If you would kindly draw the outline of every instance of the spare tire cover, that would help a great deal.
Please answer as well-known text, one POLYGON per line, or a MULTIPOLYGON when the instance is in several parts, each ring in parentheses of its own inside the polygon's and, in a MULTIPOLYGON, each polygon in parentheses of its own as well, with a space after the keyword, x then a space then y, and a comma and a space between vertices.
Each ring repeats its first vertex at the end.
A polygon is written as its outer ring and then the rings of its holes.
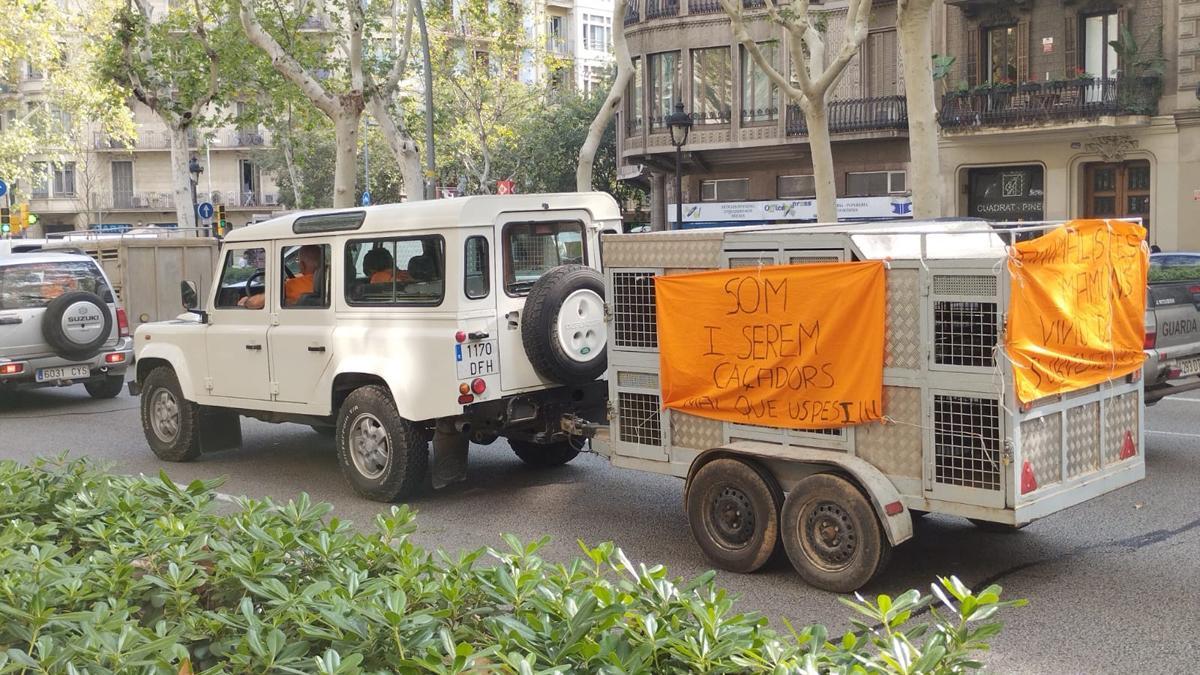
POLYGON ((48 304, 42 322, 42 335, 55 353, 65 359, 80 360, 94 357, 109 338, 112 332, 113 316, 107 304, 97 295, 84 291, 72 291, 59 296, 48 304))
POLYGON ((537 373, 543 378, 566 385, 582 385, 603 375, 607 367, 607 336, 604 315, 604 284, 602 275, 592 268, 580 265, 563 265, 550 270, 535 283, 526 299, 521 326, 523 344, 526 354, 537 373))

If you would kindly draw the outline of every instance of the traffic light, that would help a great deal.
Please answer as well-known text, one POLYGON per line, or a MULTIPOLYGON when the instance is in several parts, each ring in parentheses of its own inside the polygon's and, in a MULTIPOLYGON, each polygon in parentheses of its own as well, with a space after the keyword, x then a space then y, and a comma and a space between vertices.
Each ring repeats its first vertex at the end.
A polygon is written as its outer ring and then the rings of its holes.
POLYGON ((6 207, 0 207, 0 234, 6 235, 10 233, 12 228, 11 223, 10 209, 6 207))
POLYGON ((216 219, 218 231, 222 236, 228 232, 228 225, 226 221, 226 207, 223 205, 216 205, 216 219))

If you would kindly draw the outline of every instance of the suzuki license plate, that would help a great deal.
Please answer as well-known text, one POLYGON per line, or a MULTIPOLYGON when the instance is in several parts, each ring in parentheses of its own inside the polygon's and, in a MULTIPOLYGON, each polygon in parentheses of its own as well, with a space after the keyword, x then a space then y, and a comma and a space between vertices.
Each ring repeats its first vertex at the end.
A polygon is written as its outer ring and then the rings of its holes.
POLYGON ((90 367, 85 365, 75 365, 71 366, 38 369, 35 374, 35 381, 40 382, 74 379, 85 379, 90 377, 90 367))
POLYGON ((499 373, 498 346, 498 340, 484 340, 480 341, 455 345, 457 373, 459 379, 466 379, 491 375, 499 373))
POLYGON ((1181 376, 1188 376, 1200 374, 1200 357, 1194 357, 1181 360, 1180 363, 1180 372, 1181 376))

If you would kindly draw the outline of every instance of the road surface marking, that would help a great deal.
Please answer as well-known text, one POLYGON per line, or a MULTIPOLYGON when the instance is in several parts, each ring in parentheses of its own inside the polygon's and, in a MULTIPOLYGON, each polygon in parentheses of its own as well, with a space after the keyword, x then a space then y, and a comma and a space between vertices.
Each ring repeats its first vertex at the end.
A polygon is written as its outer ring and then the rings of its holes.
POLYGON ((1196 438, 1200 438, 1200 434, 1154 430, 1146 430, 1146 433, 1174 436, 1196 438))

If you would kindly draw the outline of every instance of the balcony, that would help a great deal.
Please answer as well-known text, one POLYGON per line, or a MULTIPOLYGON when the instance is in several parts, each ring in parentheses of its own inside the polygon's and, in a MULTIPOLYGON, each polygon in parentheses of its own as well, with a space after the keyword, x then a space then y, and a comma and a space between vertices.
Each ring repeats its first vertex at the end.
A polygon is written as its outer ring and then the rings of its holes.
POLYGON ((677 16, 679 12, 679 0, 645 0, 646 4, 646 19, 677 16))
POLYGON ((948 130, 962 130, 975 128, 1057 124, 1091 120, 1106 116, 1155 114, 1162 87, 1160 78, 1129 78, 1111 79, 1082 79, 980 88, 967 92, 952 92, 943 96, 939 119, 941 126, 948 130))
MULTIPOLYGON (((143 130, 138 131, 132 143, 126 142, 101 133, 94 134, 93 141, 93 147, 98 150, 169 150, 171 146, 171 134, 165 130, 143 130)), ((198 147, 198 134, 194 131, 190 131, 187 136, 187 141, 190 148, 198 147)))
POLYGON ((639 7, 639 0, 631 0, 627 5, 624 20, 624 25, 629 26, 640 22, 641 18, 639 7))
MULTIPOLYGON (((906 100, 902 95, 885 97, 854 99, 841 99, 833 100, 828 103, 828 116, 830 133, 848 133, 878 131, 906 131, 908 127, 906 100)), ((798 105, 792 104, 787 107, 786 132, 788 136, 803 136, 808 134, 807 124, 804 116, 798 105)))
MULTIPOLYGON (((209 202, 215 205, 223 205, 229 208, 256 208, 263 207, 274 208, 280 206, 278 195, 257 190, 240 191, 236 190, 214 191, 210 194, 199 190, 196 195, 198 202, 209 202)), ((140 210, 174 212, 175 206, 173 192, 116 192, 109 203, 104 205, 105 209, 119 211, 135 211, 140 210)))
POLYGON ((719 0, 688 0, 688 14, 693 15, 719 13, 723 10, 719 0))

